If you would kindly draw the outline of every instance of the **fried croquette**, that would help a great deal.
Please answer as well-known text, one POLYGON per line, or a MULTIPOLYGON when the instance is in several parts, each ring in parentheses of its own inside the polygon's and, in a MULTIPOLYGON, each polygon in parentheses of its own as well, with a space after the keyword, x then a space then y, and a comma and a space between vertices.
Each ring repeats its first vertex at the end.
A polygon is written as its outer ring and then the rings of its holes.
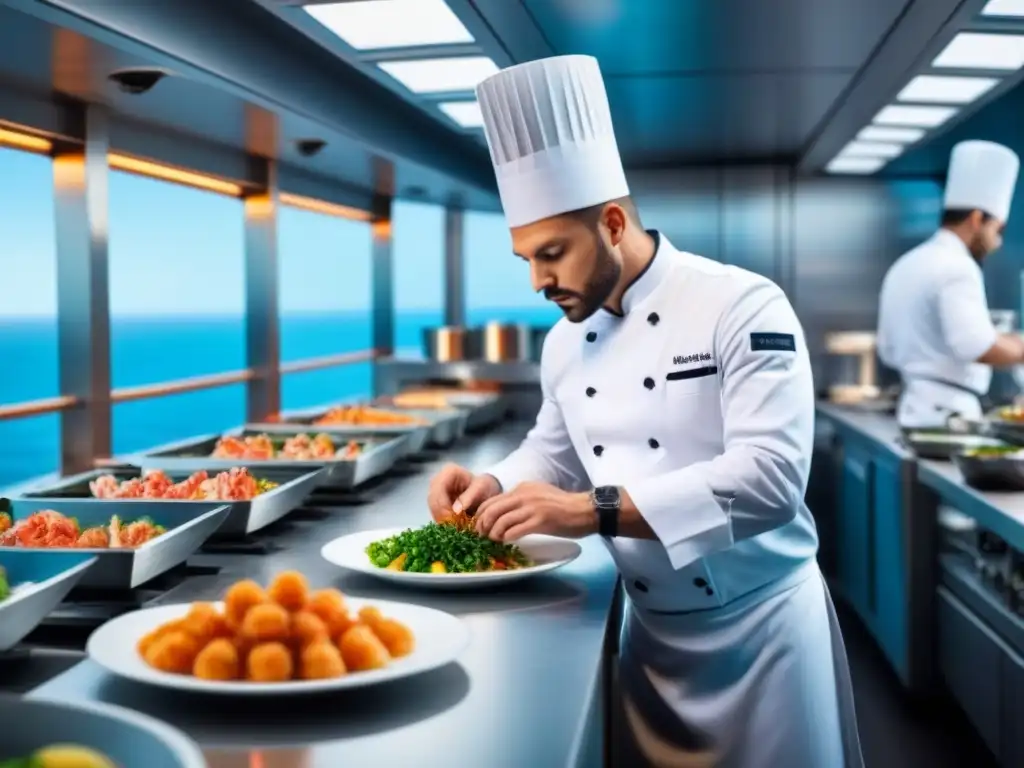
POLYGON ((219 638, 213 640, 200 651, 194 662, 192 673, 196 678, 213 681, 226 681, 237 680, 241 673, 240 657, 237 649, 229 639, 219 638))
POLYGON ((191 635, 204 645, 216 639, 229 637, 233 634, 225 618, 212 604, 200 602, 193 604, 187 615, 182 621, 181 629, 191 635))
POLYGON ((384 668, 390 662, 390 656, 385 646, 368 625, 364 624, 355 624, 343 633, 338 645, 343 661, 347 669, 354 671, 360 671, 384 668))
POLYGON ((141 638, 137 645, 137 649, 140 655, 145 657, 149 650, 155 642, 170 633, 180 630, 185 620, 181 619, 172 621, 158 627, 141 638))
POLYGON ((335 589, 323 589, 315 592, 311 595, 306 609, 318 616, 324 623, 331 638, 337 640, 354 622, 350 616, 342 593, 335 589))
POLYGON ((300 657, 299 669, 301 678, 307 680, 316 680, 337 678, 345 674, 346 670, 340 651, 326 639, 306 646, 301 652, 300 657))
POLYGON ((305 607, 309 597, 309 589, 307 580, 302 574, 294 571, 287 571, 279 574, 273 581, 267 591, 269 598, 290 612, 294 613, 305 607))
POLYGON ((232 629, 239 630, 247 614, 251 608, 268 602, 269 598, 261 586, 252 580, 243 580, 231 586, 224 597, 226 618, 232 629))
POLYGON ((192 636, 181 630, 174 630, 156 640, 149 648, 144 658, 149 665, 161 671, 176 674, 191 674, 195 660, 201 649, 200 643, 192 636))
POLYGON ((284 642, 288 640, 290 633, 291 618, 288 612, 281 606, 274 603, 267 603, 252 607, 246 615, 241 627, 241 636, 257 642, 284 642))
POLYGON ((411 630, 403 624, 393 619, 384 617, 377 607, 368 606, 361 609, 358 614, 361 621, 366 624, 381 641, 392 658, 399 658, 411 654, 415 646, 415 639, 411 630))
POLYGON ((302 649, 314 643, 331 640, 326 625, 316 614, 310 611, 304 610, 293 614, 291 624, 291 637, 297 648, 302 649))
POLYGON ((251 651, 248 656, 246 665, 247 677, 250 681, 266 683, 289 681, 292 677, 294 668, 291 652, 285 645, 279 642, 269 642, 257 645, 251 651))

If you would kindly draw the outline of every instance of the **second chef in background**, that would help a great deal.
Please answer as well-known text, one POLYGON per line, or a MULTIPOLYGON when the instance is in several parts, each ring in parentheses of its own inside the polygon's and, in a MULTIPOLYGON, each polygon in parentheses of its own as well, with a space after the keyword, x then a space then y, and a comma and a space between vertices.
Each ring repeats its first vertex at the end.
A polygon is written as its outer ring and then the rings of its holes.
POLYGON ((1019 157, 1005 146, 985 141, 965 141, 954 147, 950 159, 941 227, 931 238, 899 258, 887 272, 881 291, 877 341, 880 360, 900 373, 903 386, 897 418, 903 428, 943 428, 952 414, 977 420, 983 413, 981 400, 988 392, 994 367, 1011 367, 1024 364, 1024 339, 1014 334, 998 333, 990 315, 982 271, 983 260, 1002 245, 1002 233, 1010 211, 1019 168, 1019 157))

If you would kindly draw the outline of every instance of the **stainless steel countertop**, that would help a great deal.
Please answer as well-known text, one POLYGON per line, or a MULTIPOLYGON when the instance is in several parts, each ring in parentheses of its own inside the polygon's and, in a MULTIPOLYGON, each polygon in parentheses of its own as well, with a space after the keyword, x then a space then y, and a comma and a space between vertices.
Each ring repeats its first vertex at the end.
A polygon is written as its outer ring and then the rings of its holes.
POLYGON ((873 440, 884 445, 897 454, 906 457, 911 455, 900 441, 902 434, 894 415, 882 412, 859 409, 854 406, 844 406, 822 401, 816 403, 817 413, 841 425, 862 433, 873 440))
MULTIPOLYGON (((1024 492, 994 492, 978 490, 966 484, 954 463, 913 458, 917 465, 917 477, 919 482, 936 492, 945 504, 974 519, 982 526, 1001 536, 1017 549, 1024 549, 1024 492)), ((898 441, 901 434, 894 416, 868 412, 826 403, 817 403, 819 414, 863 435, 901 455, 913 457, 898 441)))
MULTIPOLYGON (((195 557, 196 564, 223 566, 218 576, 191 579, 160 600, 170 602, 216 599, 228 584, 245 576, 266 582, 277 571, 300 568, 315 587, 333 585, 354 596, 412 602, 462 615, 473 633, 472 645, 459 663, 410 680, 340 695, 253 701, 178 694, 117 679, 85 660, 29 694, 110 702, 150 714, 182 728, 202 745, 212 768, 339 768, 343 766, 424 766, 483 765, 493 768, 566 766, 575 762, 592 700, 600 694, 597 685, 616 580, 615 567, 599 539, 585 540, 580 559, 549 577, 540 577, 519 587, 486 593, 434 593, 397 589, 367 577, 345 574, 319 558, 322 544, 342 534, 363 529, 419 524, 428 519, 424 501, 427 482, 441 462, 422 464, 420 473, 386 483, 372 505, 326 508, 321 520, 302 519, 278 538, 284 550, 268 555, 224 555, 195 557), (254 751, 262 754, 262 762, 250 761, 254 751)), ((523 435, 526 427, 512 425, 449 452, 443 457, 480 470, 505 455, 523 435)))

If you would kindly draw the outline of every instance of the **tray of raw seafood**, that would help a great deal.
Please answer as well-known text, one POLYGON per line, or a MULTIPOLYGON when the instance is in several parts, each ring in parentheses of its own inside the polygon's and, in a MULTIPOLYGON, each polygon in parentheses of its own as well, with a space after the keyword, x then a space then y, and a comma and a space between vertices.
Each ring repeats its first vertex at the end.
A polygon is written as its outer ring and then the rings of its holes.
POLYGON ((256 472, 268 468, 298 470, 323 469, 317 479, 319 485, 343 488, 351 488, 388 471, 405 453, 407 435, 372 436, 367 434, 340 436, 305 431, 300 428, 282 432, 268 433, 257 429, 244 428, 225 433, 196 437, 151 449, 142 453, 126 457, 126 461, 146 469, 193 471, 197 469, 222 470, 243 464, 256 472))
POLYGON ((92 506, 101 503, 118 513, 123 520, 144 516, 140 509, 166 510, 167 515, 178 515, 182 519, 199 516, 216 507, 224 506, 228 509, 214 535, 217 539, 239 538, 257 531, 277 521, 302 504, 318 483, 319 468, 306 468, 305 472, 269 468, 251 469, 237 466, 227 470, 199 467, 192 471, 141 470, 134 468, 96 470, 66 478, 55 483, 22 491, 21 497, 49 505, 56 509, 67 500, 92 506))
MULTIPOLYGON (((404 412, 398 409, 358 404, 339 404, 285 412, 272 421, 247 425, 246 429, 270 433, 292 433, 298 429, 311 430, 334 437, 355 438, 366 435, 379 439, 392 435, 406 435, 405 453, 410 455, 420 453, 434 433, 437 422, 420 414, 404 412)), ((447 422, 451 423, 458 418, 456 413, 444 417, 447 422)))
POLYGON ((33 551, 41 558, 60 553, 74 552, 92 555, 97 561, 80 579, 80 586, 115 589, 137 587, 182 563, 199 549, 223 524, 229 511, 227 506, 210 504, 190 509, 147 500, 129 507, 113 501, 97 501, 78 499, 19 499, 0 501, 0 553, 9 549, 33 551))

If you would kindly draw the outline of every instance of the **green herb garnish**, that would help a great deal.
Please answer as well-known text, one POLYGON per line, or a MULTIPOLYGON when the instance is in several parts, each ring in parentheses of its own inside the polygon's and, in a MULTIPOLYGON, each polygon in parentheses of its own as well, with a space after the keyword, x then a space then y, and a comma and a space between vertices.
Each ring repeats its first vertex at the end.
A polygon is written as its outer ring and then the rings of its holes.
POLYGON ((397 570, 421 573, 435 572, 462 573, 519 568, 530 565, 528 558, 517 546, 494 541, 478 535, 468 526, 449 523, 431 523, 419 529, 408 529, 393 537, 371 543, 365 551, 376 568, 387 568, 400 558, 397 570), (443 563, 443 572, 431 567, 436 563, 443 563))
POLYGON ((10 586, 6 576, 5 570, 0 566, 0 601, 6 600, 10 594, 10 586))

